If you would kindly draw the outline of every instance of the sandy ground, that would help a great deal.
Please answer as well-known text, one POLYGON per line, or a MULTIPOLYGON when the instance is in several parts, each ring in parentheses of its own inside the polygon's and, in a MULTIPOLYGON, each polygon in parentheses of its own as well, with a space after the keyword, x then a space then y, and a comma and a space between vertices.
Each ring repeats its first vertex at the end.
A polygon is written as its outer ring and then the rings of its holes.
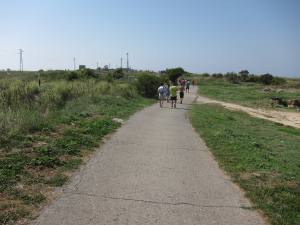
POLYGON ((198 96, 197 101, 197 103, 203 104, 210 103, 214 103, 219 104, 223 106, 228 109, 233 110, 242 111, 247 113, 252 116, 260 118, 265 119, 285 125, 297 128, 300 128, 300 112, 285 112, 273 110, 261 109, 257 109, 249 107, 242 106, 237 104, 229 103, 217 100, 215 100, 202 96, 198 96))

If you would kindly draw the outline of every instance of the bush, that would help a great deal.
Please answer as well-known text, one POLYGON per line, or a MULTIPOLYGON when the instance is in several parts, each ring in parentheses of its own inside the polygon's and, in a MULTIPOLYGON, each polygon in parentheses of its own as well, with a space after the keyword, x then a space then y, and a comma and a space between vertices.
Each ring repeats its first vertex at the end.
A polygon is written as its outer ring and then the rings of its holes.
POLYGON ((176 81, 178 78, 186 73, 183 68, 177 67, 179 68, 168 69, 167 68, 166 73, 168 76, 169 80, 173 82, 173 83, 176 82, 176 81))
POLYGON ((165 83, 168 84, 169 82, 169 77, 167 75, 163 74, 164 75, 160 75, 160 77, 161 83, 165 83))
POLYGON ((260 78, 260 82, 264 84, 265 85, 270 85, 271 84, 273 80, 273 76, 270 74, 263 74, 265 75, 261 75, 260 78))
POLYGON ((241 81, 245 81, 243 82, 248 81, 249 77, 249 71, 247 70, 243 70, 239 72, 239 73, 241 80, 241 81))
POLYGON ((272 85, 281 85, 286 83, 287 81, 283 78, 278 77, 274 77, 272 81, 272 85))
POLYGON ((71 72, 69 72, 67 78, 70 82, 71 81, 74 80, 79 79, 79 76, 77 72, 73 71, 71 72))
POLYGON ((120 96, 128 99, 130 98, 134 98, 138 96, 138 94, 136 89, 137 88, 132 85, 126 83, 122 84, 117 84, 111 87, 111 94, 114 95, 120 96))
POLYGON ((253 75, 249 75, 248 78, 249 79, 245 82, 260 82, 260 77, 252 74, 253 75))
POLYGON ((94 70, 90 69, 86 68, 88 69, 81 69, 80 71, 80 75, 84 78, 96 78, 97 76, 94 70))
POLYGON ((109 74, 105 75, 104 80, 108 82, 109 83, 113 83, 114 79, 112 73, 107 73, 109 74))
POLYGON ((208 73, 204 73, 202 74, 201 75, 201 76, 206 77, 210 77, 210 74, 208 73))
POLYGON ((228 73, 226 73, 225 76, 226 80, 230 82, 235 84, 239 83, 240 79, 239 77, 236 73, 232 72, 228 73))
POLYGON ((120 79, 124 77, 124 73, 122 68, 118 68, 120 69, 117 69, 114 71, 112 75, 114 79, 120 79))
POLYGON ((215 73, 211 75, 213 76, 211 77, 218 78, 223 78, 223 74, 221 73, 215 73))
POLYGON ((157 89, 159 86, 161 82, 160 78, 156 76, 147 74, 144 74, 139 76, 136 85, 137 89, 140 94, 145 97, 152 98, 157 97, 157 89))

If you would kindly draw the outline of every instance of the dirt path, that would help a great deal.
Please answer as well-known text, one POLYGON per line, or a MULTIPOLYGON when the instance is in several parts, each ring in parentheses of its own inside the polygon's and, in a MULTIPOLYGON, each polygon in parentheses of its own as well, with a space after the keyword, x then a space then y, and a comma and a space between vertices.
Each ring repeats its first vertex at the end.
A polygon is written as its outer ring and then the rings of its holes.
POLYGON ((64 187, 62 196, 42 212, 41 216, 32 224, 41 225, 196 225, 200 224, 211 225, 259 225, 266 224, 257 212, 248 208, 252 206, 237 186, 219 169, 218 165, 205 145, 191 126, 187 118, 187 111, 195 98, 196 88, 192 93, 185 98, 185 104, 179 105, 177 109, 170 109, 168 105, 161 109, 155 104, 135 114, 97 151, 92 160, 78 172, 69 185, 64 187))
POLYGON ((197 101, 197 102, 201 104, 210 103, 214 103, 219 104, 230 110, 236 110, 245 112, 252 116, 268 120, 286 125, 298 128, 300 128, 300 112, 285 112, 272 110, 260 109, 256 109, 239 105, 211 99, 203 96, 198 96, 197 101))

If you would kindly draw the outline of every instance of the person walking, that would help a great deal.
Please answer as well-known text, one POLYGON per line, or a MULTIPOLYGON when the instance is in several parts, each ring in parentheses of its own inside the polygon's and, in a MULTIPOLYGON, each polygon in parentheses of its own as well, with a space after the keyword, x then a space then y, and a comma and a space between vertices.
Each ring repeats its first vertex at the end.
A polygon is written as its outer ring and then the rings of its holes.
POLYGON ((184 87, 182 84, 179 89, 180 100, 180 104, 182 104, 184 96, 184 87))
POLYGON ((164 107, 163 106, 163 102, 165 98, 166 91, 164 86, 162 82, 158 88, 158 95, 160 108, 164 107))
POLYGON ((170 97, 171 101, 171 108, 176 108, 177 96, 177 87, 175 83, 173 83, 174 84, 170 87, 170 91, 171 99, 170 97))
POLYGON ((169 85, 167 84, 165 84, 165 99, 167 102, 168 103, 169 103, 170 95, 169 85))
POLYGON ((189 93, 190 86, 190 82, 191 81, 187 80, 186 85, 186 93, 189 93))

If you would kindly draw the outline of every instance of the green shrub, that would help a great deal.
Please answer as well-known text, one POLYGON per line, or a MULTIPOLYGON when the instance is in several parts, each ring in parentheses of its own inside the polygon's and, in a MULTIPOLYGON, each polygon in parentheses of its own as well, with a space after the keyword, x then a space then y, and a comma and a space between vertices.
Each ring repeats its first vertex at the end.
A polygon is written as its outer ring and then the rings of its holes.
POLYGON ((100 82, 99 82, 93 85, 91 93, 91 96, 96 97, 102 95, 107 95, 111 92, 111 88, 112 84, 111 86, 107 81, 102 81, 100 82))
POLYGON ((152 98, 157 97, 157 90, 161 82, 160 78, 153 75, 143 74, 139 76, 136 85, 137 89, 140 94, 145 97, 152 98))
POLYGON ((18 182, 20 178, 19 176, 23 171, 24 167, 27 163, 29 161, 29 157, 23 154, 19 153, 13 153, 15 154, 11 154, 4 159, 0 159, 0 190, 1 192, 9 188, 14 184, 18 182))
POLYGON ((169 84, 170 81, 168 76, 164 74, 162 75, 160 75, 160 79, 162 83, 167 84, 169 84))
POLYGON ((168 76, 169 80, 173 82, 173 83, 176 82, 176 81, 179 77, 184 75, 186 73, 183 68, 177 67, 179 68, 168 69, 167 68, 166 73, 168 76))
POLYGON ((287 83, 286 79, 278 77, 274 77, 272 81, 272 85, 282 85, 286 83, 287 83))
POLYGON ((21 104, 31 104, 39 93, 40 92, 38 84, 36 81, 27 82, 20 80, 7 80, 5 81, 1 81, 0 88, 1 88, 0 99, 0 104, 4 107, 16 107, 20 105, 21 104))
POLYGON ((249 77, 249 71, 247 70, 243 70, 239 72, 240 77, 241 81, 245 82, 248 81, 249 77))
POLYGON ((114 80, 112 73, 107 73, 109 74, 105 75, 105 81, 109 82, 107 83, 112 83, 114 80))
POLYGON ((26 110, 22 110, 17 118, 19 118, 19 126, 23 128, 21 129, 25 132, 29 131, 30 132, 40 131, 45 130, 51 130, 51 125, 47 119, 45 118, 44 114, 36 110, 35 111, 24 109, 26 110))
POLYGON ((230 73, 226 73, 225 76, 226 80, 230 82, 235 84, 239 83, 240 79, 238 75, 237 74, 233 72, 228 72, 230 73))
POLYGON ((79 76, 77 72, 73 71, 71 72, 69 72, 67 78, 70 82, 71 81, 74 80, 79 79, 79 76))
POLYGON ((34 166, 44 167, 48 167, 52 168, 56 166, 62 165, 62 163, 57 157, 53 156, 40 156, 38 157, 37 157, 31 160, 31 165, 34 166))
POLYGON ((210 74, 208 73, 204 73, 200 75, 203 77, 210 77, 210 74))
POLYGON ((248 80, 245 82, 252 82, 256 83, 260 82, 260 77, 252 74, 253 75, 250 75, 248 76, 248 80))
POLYGON ((223 78, 223 74, 221 73, 215 73, 211 75, 213 76, 211 77, 216 78, 223 78))
POLYGON ((138 94, 135 86, 129 84, 123 83, 121 84, 117 84, 111 87, 111 94, 114 95, 120 96, 126 98, 133 98, 138 96, 138 94))
POLYGON ((59 187, 63 185, 68 179, 68 177, 62 174, 57 174, 59 175, 56 175, 48 179, 48 180, 45 182, 51 186, 55 187, 59 187))
POLYGON ((124 73, 122 68, 119 68, 115 70, 112 75, 114 79, 120 79, 124 77, 124 73))
POLYGON ((96 78, 97 76, 94 70, 87 68, 85 69, 81 69, 80 72, 79 71, 81 77, 86 78, 96 78))
POLYGON ((273 80, 273 76, 272 75, 267 73, 268 74, 264 74, 260 76, 260 82, 265 85, 270 85, 271 84, 273 80))

